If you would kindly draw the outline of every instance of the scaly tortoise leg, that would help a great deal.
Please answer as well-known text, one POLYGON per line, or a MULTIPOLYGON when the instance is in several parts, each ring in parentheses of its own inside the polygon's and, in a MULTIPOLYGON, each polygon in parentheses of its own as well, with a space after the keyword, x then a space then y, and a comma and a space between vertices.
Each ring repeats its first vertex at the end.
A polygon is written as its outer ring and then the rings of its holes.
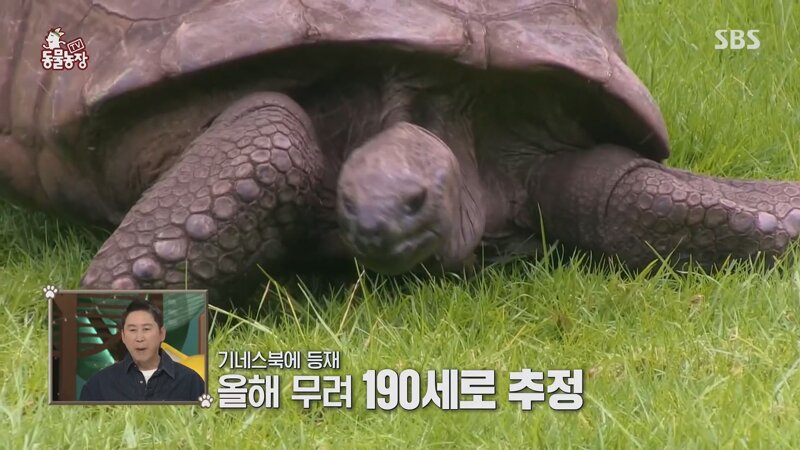
POLYGON ((633 268, 641 268, 657 258, 656 251, 662 258, 671 254, 674 263, 682 263, 692 259, 704 268, 712 268, 728 259, 746 259, 760 254, 774 256, 782 254, 800 233, 800 185, 788 182, 731 180, 697 175, 672 169, 643 158, 629 149, 607 145, 584 152, 576 152, 554 156, 541 164, 531 178, 530 188, 533 199, 541 209, 547 234, 573 246, 612 256, 616 256, 633 268))
POLYGON ((257 93, 240 100, 224 111, 204 133, 192 142, 174 165, 146 190, 94 258, 81 283, 83 287, 125 289, 154 288, 213 287, 228 282, 257 262, 274 263, 284 257, 286 237, 299 229, 322 177, 323 158, 315 140, 310 119, 295 101, 279 93, 257 93))

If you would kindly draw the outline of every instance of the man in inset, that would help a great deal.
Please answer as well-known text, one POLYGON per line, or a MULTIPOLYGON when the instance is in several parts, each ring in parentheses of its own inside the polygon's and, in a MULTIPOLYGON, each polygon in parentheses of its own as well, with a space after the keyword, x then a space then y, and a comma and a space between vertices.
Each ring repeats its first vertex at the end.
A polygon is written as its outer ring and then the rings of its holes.
POLYGON ((81 390, 80 401, 197 401, 199 396, 205 393, 205 385, 203 380, 195 371, 174 361, 161 351, 160 347, 166 336, 162 315, 158 308, 146 301, 134 300, 127 308, 122 317, 121 330, 121 338, 127 349, 127 353, 123 360, 101 370, 91 377, 81 390))

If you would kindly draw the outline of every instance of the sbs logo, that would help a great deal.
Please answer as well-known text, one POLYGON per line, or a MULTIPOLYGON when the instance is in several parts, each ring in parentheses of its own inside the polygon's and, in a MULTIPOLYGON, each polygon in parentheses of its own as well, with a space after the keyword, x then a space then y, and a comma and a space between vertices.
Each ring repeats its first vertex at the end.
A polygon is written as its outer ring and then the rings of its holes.
POLYGON ((747 30, 740 30, 734 29, 730 30, 724 29, 715 30, 715 36, 719 42, 714 48, 718 50, 731 49, 735 50, 746 49, 751 50, 758 49, 761 43, 757 36, 760 30, 755 29, 747 30))

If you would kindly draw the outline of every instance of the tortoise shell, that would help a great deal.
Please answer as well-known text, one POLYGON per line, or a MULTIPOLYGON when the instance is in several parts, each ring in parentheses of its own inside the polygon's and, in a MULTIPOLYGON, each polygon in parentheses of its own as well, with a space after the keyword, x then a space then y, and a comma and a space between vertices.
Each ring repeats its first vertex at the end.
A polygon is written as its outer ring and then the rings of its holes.
POLYGON ((565 3, 546 0, 313 0, 296 1, 280 0, 44 0, 33 2, 17 0, 4 8, 4 26, 0 28, 0 106, 0 186, 44 206, 81 203, 99 219, 118 216, 111 206, 97 207, 103 200, 103 181, 84 182, 91 171, 106 170, 105 179, 124 172, 125 156, 120 153, 98 151, 86 135, 87 123, 100 111, 127 96, 137 95, 196 74, 305 47, 331 44, 359 48, 386 46, 402 52, 419 53, 484 71, 510 71, 533 74, 548 71, 570 73, 602 92, 600 101, 637 152, 656 161, 669 156, 668 135, 661 113, 644 85, 627 65, 616 32, 617 8, 613 0, 573 0, 565 3), (40 60, 47 33, 56 26, 62 28, 65 40, 83 38, 89 58, 86 70, 45 70, 40 60), (115 172, 108 168, 109 158, 120 159, 115 172))

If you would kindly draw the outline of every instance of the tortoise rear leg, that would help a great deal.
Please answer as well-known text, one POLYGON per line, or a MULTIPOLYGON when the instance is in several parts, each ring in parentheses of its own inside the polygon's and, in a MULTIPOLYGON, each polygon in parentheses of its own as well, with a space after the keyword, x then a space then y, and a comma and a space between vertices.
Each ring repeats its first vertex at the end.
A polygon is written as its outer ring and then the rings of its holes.
POLYGON ((237 102, 224 111, 204 133, 191 143, 175 164, 145 191, 95 257, 81 283, 82 287, 125 289, 152 288, 215 287, 225 284, 258 262, 277 263, 285 256, 287 239, 303 230, 322 178, 323 158, 315 140, 310 119, 299 105, 286 96, 276 93, 261 93, 251 95, 237 102))
POLYGON ((614 146, 601 146, 589 151, 557 155, 541 164, 531 178, 531 193, 541 209, 547 234, 573 246, 618 257, 633 268, 641 268, 658 257, 672 255, 673 262, 680 263, 692 259, 706 269, 723 262, 728 258, 745 259, 761 254, 776 256, 784 252, 792 240, 800 235, 800 184, 766 181, 735 181, 697 175, 668 168, 640 156, 631 150, 614 146))

